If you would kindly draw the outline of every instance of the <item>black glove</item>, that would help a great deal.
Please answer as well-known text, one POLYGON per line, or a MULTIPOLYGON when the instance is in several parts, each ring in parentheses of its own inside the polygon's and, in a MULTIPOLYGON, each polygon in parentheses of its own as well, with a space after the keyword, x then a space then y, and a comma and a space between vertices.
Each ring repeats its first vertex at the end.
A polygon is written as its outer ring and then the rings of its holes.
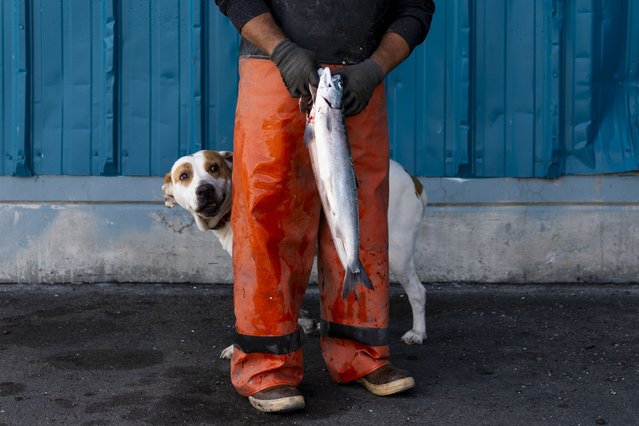
POLYGON ((335 72, 342 76, 344 89, 342 105, 344 106, 344 113, 348 116, 355 115, 361 112, 367 105, 372 95, 374 90, 383 80, 385 75, 381 68, 371 58, 355 65, 347 66, 335 72))
POLYGON ((302 48, 298 46, 286 38, 273 51, 271 57, 272 61, 277 65, 283 80, 288 90, 292 97, 297 98, 304 96, 310 96, 309 83, 317 87, 319 80, 317 71, 320 66, 313 52, 302 48))

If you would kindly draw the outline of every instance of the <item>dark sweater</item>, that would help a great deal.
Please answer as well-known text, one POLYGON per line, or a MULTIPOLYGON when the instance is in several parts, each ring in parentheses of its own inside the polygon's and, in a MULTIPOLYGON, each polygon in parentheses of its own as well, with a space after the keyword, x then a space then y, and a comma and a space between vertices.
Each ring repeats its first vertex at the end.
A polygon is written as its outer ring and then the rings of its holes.
MULTIPOLYGON (((371 56, 385 32, 393 32, 405 39, 411 50, 424 41, 429 29, 435 6, 433 0, 231 0, 215 0, 221 12, 228 16, 239 32, 250 19, 269 11, 286 36, 301 47, 314 51, 321 63, 346 63, 350 64, 360 62, 371 56)), ((266 54, 258 49, 246 40, 242 39, 240 51, 241 57, 256 57, 269 58, 266 54)))

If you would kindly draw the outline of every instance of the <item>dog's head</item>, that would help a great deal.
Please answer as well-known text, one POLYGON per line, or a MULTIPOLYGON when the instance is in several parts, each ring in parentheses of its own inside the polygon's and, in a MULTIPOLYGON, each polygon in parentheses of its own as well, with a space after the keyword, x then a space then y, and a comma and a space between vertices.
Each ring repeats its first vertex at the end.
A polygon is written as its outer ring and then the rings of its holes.
POLYGON ((231 196, 232 152, 204 150, 191 155, 182 157, 175 162, 170 172, 166 174, 162 188, 166 207, 173 208, 177 203, 192 214, 199 229, 203 231, 220 228, 229 221, 231 209, 231 196))

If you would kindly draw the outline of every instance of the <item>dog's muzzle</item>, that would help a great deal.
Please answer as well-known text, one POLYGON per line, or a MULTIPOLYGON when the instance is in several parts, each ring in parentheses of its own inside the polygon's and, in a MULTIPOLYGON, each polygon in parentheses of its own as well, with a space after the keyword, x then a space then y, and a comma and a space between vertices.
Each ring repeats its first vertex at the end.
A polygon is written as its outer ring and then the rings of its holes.
POLYGON ((196 194, 198 209, 197 213, 205 217, 212 217, 218 214, 219 208, 223 201, 223 194, 221 200, 217 199, 219 195, 214 186, 208 183, 204 183, 197 187, 196 194))
POLYGON ((196 194, 198 202, 201 205, 209 203, 213 201, 216 193, 214 186, 210 184, 206 183, 200 185, 196 190, 196 194))

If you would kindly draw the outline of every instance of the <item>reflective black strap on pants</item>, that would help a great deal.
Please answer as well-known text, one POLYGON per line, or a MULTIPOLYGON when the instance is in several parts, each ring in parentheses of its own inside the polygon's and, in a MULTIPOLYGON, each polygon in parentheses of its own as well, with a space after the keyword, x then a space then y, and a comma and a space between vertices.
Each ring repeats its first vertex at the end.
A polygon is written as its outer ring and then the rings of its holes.
POLYGON ((253 336, 236 333, 235 344, 245 353, 266 353, 280 355, 291 353, 301 348, 301 338, 299 329, 294 332, 283 336, 253 336))
POLYGON ((320 332, 322 337, 330 337, 347 339, 352 340, 371 346, 384 346, 388 345, 389 339, 389 333, 388 328, 376 328, 352 326, 321 320, 320 332))

